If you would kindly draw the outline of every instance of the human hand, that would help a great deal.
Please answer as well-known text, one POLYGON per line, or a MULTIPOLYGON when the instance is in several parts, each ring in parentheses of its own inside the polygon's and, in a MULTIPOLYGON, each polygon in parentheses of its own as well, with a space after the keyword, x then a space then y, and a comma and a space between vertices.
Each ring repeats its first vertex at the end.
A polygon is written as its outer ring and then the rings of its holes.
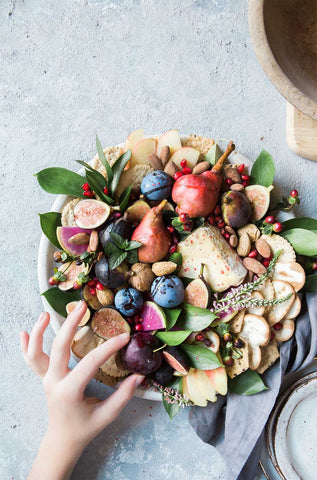
MULTIPOLYGON (((50 357, 43 352, 43 335, 49 323, 50 318, 48 313, 43 312, 33 327, 30 337, 27 332, 20 332, 21 348, 27 365, 38 375, 42 378, 47 400, 49 419, 48 431, 45 438, 46 450, 51 448, 52 444, 62 446, 61 450, 73 450, 76 461, 85 446, 101 431, 113 421, 132 397, 136 388, 142 381, 145 376, 134 374, 126 378, 115 392, 105 400, 85 396, 84 392, 87 385, 98 371, 100 366, 114 353, 125 345, 129 340, 129 333, 122 334, 107 341, 86 355, 76 366, 73 370, 69 369, 70 347, 78 325, 87 308, 85 302, 79 302, 76 308, 68 316, 54 340, 50 357)), ((65 476, 51 478, 66 478, 65 476)))

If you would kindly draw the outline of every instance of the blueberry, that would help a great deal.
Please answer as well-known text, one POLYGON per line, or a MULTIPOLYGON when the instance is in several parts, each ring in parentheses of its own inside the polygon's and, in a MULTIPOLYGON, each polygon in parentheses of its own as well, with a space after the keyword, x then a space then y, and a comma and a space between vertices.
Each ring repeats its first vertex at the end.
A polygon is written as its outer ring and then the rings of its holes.
POLYGON ((172 180, 170 176, 166 173, 162 171, 157 170, 145 176, 142 181, 141 186, 141 193, 146 196, 147 199, 151 201, 160 201, 169 197, 171 192, 172 184, 172 180))
POLYGON ((124 315, 129 316, 134 315, 137 311, 141 309, 143 305, 143 298, 141 293, 137 290, 133 288, 127 288, 118 291, 115 296, 114 300, 116 308, 124 315))
POLYGON ((165 276, 157 277, 153 282, 151 288, 151 292, 153 299, 159 306, 167 308, 171 308, 175 307, 179 305, 183 302, 184 298, 184 287, 182 281, 175 275, 165 276))

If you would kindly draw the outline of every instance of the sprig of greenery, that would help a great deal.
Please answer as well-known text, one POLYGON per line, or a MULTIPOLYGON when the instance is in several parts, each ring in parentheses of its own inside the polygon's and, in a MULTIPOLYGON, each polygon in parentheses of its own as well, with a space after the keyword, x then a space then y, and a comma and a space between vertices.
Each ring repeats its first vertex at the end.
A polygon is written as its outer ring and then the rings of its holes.
POLYGON ((203 217, 189 218, 188 219, 185 223, 180 220, 179 216, 175 216, 177 217, 174 217, 171 223, 175 230, 183 235, 189 235, 193 229, 200 228, 198 227, 204 226, 203 225, 205 221, 203 217), (192 227, 189 231, 185 230, 184 226, 186 226, 186 224, 191 226, 192 227))
POLYGON ((113 270, 119 266, 123 261, 127 260, 131 265, 138 262, 138 258, 137 249, 143 244, 136 241, 130 241, 124 238, 120 235, 113 232, 111 232, 110 235, 112 242, 110 242, 106 245, 105 250, 106 255, 109 257, 109 265, 111 270, 113 270))

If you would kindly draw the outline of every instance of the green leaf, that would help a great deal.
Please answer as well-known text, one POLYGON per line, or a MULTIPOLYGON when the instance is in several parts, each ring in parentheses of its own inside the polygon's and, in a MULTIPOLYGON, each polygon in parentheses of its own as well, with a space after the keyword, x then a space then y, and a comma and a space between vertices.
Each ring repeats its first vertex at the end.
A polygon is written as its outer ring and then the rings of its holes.
MULTIPOLYGON (((179 403, 173 403, 171 404, 166 401, 163 394, 162 395, 163 405, 171 420, 174 418, 179 411, 181 407, 180 407, 179 403)), ((182 389, 181 385, 182 383, 182 378, 180 377, 178 378, 177 378, 171 383, 168 386, 173 389, 181 393, 182 389)))
POLYGON ((268 187, 273 183, 275 171, 275 167, 273 159, 271 155, 267 151, 263 149, 255 161, 252 167, 251 174, 250 183, 255 184, 262 185, 268 187))
POLYGON ((57 287, 53 287, 42 293, 41 295, 43 295, 50 305, 56 312, 64 317, 67 317, 66 306, 67 304, 73 301, 78 301, 81 299, 81 295, 80 290, 70 291, 62 291, 57 287))
POLYGON ((156 337, 157 337, 164 343, 165 343, 170 346, 176 346, 184 342, 186 339, 191 333, 190 331, 175 331, 169 332, 171 331, 167 332, 160 332, 156 333, 156 337))
POLYGON ((96 133, 96 145, 99 158, 104 167, 105 167, 107 176, 108 187, 110 187, 110 193, 114 193, 111 189, 111 184, 113 177, 113 171, 111 167, 106 159, 102 146, 98 137, 96 133))
POLYGON ((57 227, 61 225, 61 214, 57 212, 47 212, 49 213, 39 214, 41 228, 43 232, 52 244, 56 246, 58 248, 62 250, 62 248, 57 238, 56 231, 57 227))
POLYGON ((179 346, 184 353, 185 353, 188 358, 191 367, 203 370, 208 370, 215 369, 219 367, 223 366, 215 353, 208 349, 208 348, 196 345, 183 344, 179 346))
POLYGON ((218 317, 213 313, 210 310, 198 307, 193 306, 188 304, 184 304, 180 319, 176 325, 184 330, 197 331, 201 331, 207 327, 218 317))
POLYGON ((285 231, 291 229, 298 228, 315 231, 317 230, 317 220, 313 218, 305 217, 301 217, 303 218, 294 218, 283 222, 283 231, 285 231))
POLYGON ((108 196, 103 192, 103 187, 104 189, 105 183, 102 187, 100 178, 93 173, 94 172, 88 171, 86 169, 86 177, 87 181, 92 189, 103 201, 109 205, 113 205, 114 201, 108 196))
POLYGON ((113 177, 111 185, 111 191, 114 193, 116 190, 122 173, 124 169, 131 157, 131 150, 128 150, 122 154, 115 163, 112 168, 113 173, 113 177))
POLYGON ((113 270, 117 268, 126 258, 128 254, 126 253, 128 252, 122 252, 118 255, 112 255, 109 260, 109 265, 111 270, 113 270))
POLYGON ((217 143, 215 143, 209 150, 206 155, 205 157, 205 161, 208 161, 213 167, 219 159, 221 157, 222 153, 217 143))
POLYGON ((297 253, 303 255, 308 256, 312 256, 317 255, 317 234, 314 232, 300 228, 294 228, 282 233, 282 236, 289 241, 297 253))
POLYGON ((164 308, 164 312, 166 317, 166 330, 169 330, 174 327, 178 319, 181 312, 181 310, 180 308, 176 308, 172 309, 164 308))
POLYGON ((116 233, 112 232, 110 232, 110 236, 115 245, 121 249, 125 248, 124 247, 124 244, 125 240, 122 236, 116 233))
POLYGON ((138 253, 136 249, 135 249, 127 252, 127 259, 130 265, 132 265, 138 262, 139 261, 138 257, 138 253))
POLYGON ((216 327, 216 329, 217 333, 222 337, 224 334, 230 332, 230 324, 222 322, 216 327))
POLYGON ((273 225, 267 225, 263 228, 263 232, 261 232, 265 235, 270 235, 273 231, 273 225))
POLYGON ((120 212, 124 212, 126 210, 130 197, 132 189, 132 185, 130 185, 124 190, 120 197, 119 202, 120 208, 120 212))
POLYGON ((133 250, 138 248, 142 246, 142 243, 137 241, 130 241, 128 245, 125 249, 127 251, 133 250))
POLYGON ((119 255, 121 253, 121 249, 118 248, 114 243, 110 242, 108 243, 107 243, 104 249, 105 254, 109 256, 115 255, 119 255))
POLYGON ((311 274, 313 275, 308 275, 306 278, 305 284, 302 290, 301 291, 308 293, 310 293, 317 292, 317 274, 311 274))
POLYGON ((84 183, 84 178, 78 174, 67 169, 63 168, 56 167, 46 168, 35 175, 40 185, 46 192, 54 194, 61 194, 83 198, 86 198, 83 194, 82 184, 84 183))
POLYGON ((268 389, 265 385, 261 378, 259 374, 252 370, 248 369, 247 371, 239 375, 232 379, 228 378, 228 390, 232 393, 243 395, 252 395, 268 389))
POLYGON ((168 261, 169 261, 173 262, 177 264, 177 266, 181 266, 182 264, 182 255, 183 254, 176 252, 169 256, 168 261))

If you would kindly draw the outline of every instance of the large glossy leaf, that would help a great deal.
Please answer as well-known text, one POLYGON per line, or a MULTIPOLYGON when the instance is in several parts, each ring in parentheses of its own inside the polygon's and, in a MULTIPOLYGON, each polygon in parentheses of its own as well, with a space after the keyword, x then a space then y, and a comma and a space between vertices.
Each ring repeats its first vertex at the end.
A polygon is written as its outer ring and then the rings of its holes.
POLYGON ((166 330, 171 330, 169 329, 173 328, 177 321, 181 312, 181 308, 177 308, 171 309, 166 308, 165 307, 164 312, 166 316, 166 330))
POLYGON ((160 332, 156 333, 156 336, 164 343, 170 346, 175 346, 179 345, 184 342, 191 333, 191 332, 187 330, 188 331, 174 331, 160 332))
POLYGON ((42 294, 46 299, 50 305, 56 312, 64 317, 67 317, 66 306, 67 304, 73 301, 78 301, 82 298, 79 290, 73 291, 62 291, 57 287, 52 287, 46 291, 42 293, 42 294))
POLYGON ((122 154, 114 164, 112 168, 113 174, 113 178, 111 184, 111 191, 114 193, 116 190, 122 173, 124 169, 131 157, 131 150, 128 150, 122 154))
POLYGON ((61 214, 58 212, 47 212, 49 213, 39 214, 41 228, 43 232, 52 244, 56 246, 57 248, 62 249, 62 248, 57 238, 56 231, 57 227, 61 225, 61 214))
POLYGON ((63 168, 56 167, 46 168, 35 175, 40 185, 43 189, 49 193, 56 194, 61 194, 85 198, 83 194, 82 184, 84 183, 84 178, 78 174, 67 169, 63 168))
POLYGON ((317 231, 317 219, 307 217, 303 217, 301 218, 296 218, 290 219, 284 222, 283 223, 283 231, 284 231, 296 228, 306 229, 308 230, 317 231))
MULTIPOLYGON (((172 420, 179 411, 181 407, 178 403, 168 403, 165 399, 163 393, 162 395, 163 405, 171 420, 172 420)), ((182 389, 181 386, 182 378, 180 377, 181 378, 177 378, 171 382, 168 386, 168 387, 181 393, 182 389)))
POLYGON ((275 172, 275 167, 273 159, 271 155, 267 151, 263 149, 257 158, 252 167, 251 174, 251 184, 255 184, 262 185, 268 187, 273 183, 275 172))
POLYGON ((218 367, 223 366, 216 354, 207 348, 202 346, 186 344, 181 344, 180 348, 186 355, 189 361, 191 367, 198 369, 205 370, 210 370, 218 368, 218 367))
POLYGON ((306 278, 305 284, 302 290, 303 292, 310 293, 317 292, 317 274, 311 274, 313 275, 308 275, 306 278))
POLYGON ((232 379, 228 377, 228 390, 232 393, 243 395, 252 395, 268 389, 265 385, 261 378, 259 374, 252 370, 248 369, 247 371, 239 375, 232 379))
POLYGON ((317 233, 313 232, 314 231, 307 230, 300 228, 294 228, 280 234, 289 241, 297 253, 303 255, 308 256, 312 256, 317 255, 317 233))
POLYGON ((111 167, 106 159, 102 146, 99 139, 97 135, 96 136, 96 145, 99 158, 106 170, 108 184, 110 187, 113 177, 113 171, 111 167))
POLYGON ((209 310, 193 306, 188 304, 184 304, 184 306, 180 318, 177 323, 178 327, 184 330, 196 331, 200 331, 209 326, 217 317, 216 315, 209 310))

